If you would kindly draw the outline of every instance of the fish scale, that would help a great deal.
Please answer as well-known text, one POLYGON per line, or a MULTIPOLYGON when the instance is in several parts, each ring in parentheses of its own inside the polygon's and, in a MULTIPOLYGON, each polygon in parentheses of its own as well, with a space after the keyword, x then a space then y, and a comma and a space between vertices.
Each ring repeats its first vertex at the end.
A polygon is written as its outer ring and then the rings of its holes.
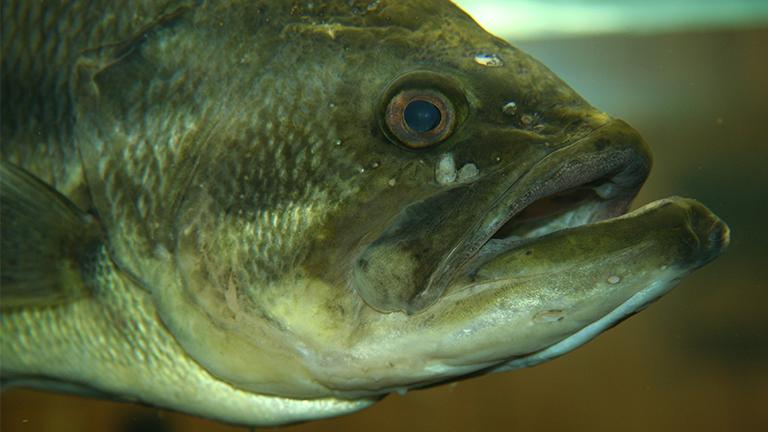
POLYGON ((131 17, 109 13, 109 8, 115 5, 111 2, 91 6, 85 2, 23 2, 4 0, 2 4, 2 76, 2 156, 21 165, 68 193, 77 189, 82 181, 71 135, 72 104, 69 95, 69 76, 76 60, 83 49, 114 43, 126 38, 143 25, 139 16, 155 16, 159 9, 156 1, 134 1, 135 15, 131 17))

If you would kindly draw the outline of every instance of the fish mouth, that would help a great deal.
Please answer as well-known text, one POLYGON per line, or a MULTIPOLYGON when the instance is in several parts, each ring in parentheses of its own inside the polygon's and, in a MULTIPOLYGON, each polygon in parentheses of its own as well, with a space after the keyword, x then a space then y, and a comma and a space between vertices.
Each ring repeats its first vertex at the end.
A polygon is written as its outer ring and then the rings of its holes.
POLYGON ((612 186, 611 178, 603 178, 552 193, 536 199, 519 211, 504 217, 505 222, 500 226, 491 226, 486 230, 493 233, 478 251, 473 261, 492 259, 495 254, 521 246, 553 232, 595 223, 625 214, 628 209, 628 200, 624 197, 610 197, 605 194, 612 186))
MULTIPOLYGON (((490 369, 496 371, 531 366, 561 355, 583 344, 642 309, 668 292, 685 275, 718 257, 728 246, 731 232, 726 224, 698 201, 679 197, 660 199, 629 212, 630 204, 646 179, 650 168, 650 156, 638 134, 633 133, 635 141, 617 153, 586 158, 585 163, 571 158, 573 169, 560 167, 554 175, 535 186, 526 183, 526 177, 536 178, 536 168, 509 188, 475 234, 479 247, 468 242, 467 250, 477 250, 458 270, 442 298, 444 305, 458 304, 466 301, 481 302, 483 297, 491 296, 509 303, 511 311, 498 312, 501 316, 516 315, 515 322, 531 331, 525 344, 538 340, 527 349, 509 350, 489 348, 485 357, 479 353, 454 364, 466 366, 494 360, 503 361, 490 369), (521 188, 535 193, 520 194, 521 188)), ((570 152, 591 146, 600 136, 588 136, 564 150, 570 152)), ((517 333, 513 330, 501 330, 496 335, 498 342, 517 333)), ((614 126, 624 131, 629 127, 618 120, 614 126)), ((464 329, 477 327, 477 323, 464 322, 464 329)), ((493 314, 496 306, 489 306, 486 313, 493 314)))
POLYGON ((459 278, 476 270, 478 266, 500 254, 536 240, 551 233, 603 221, 624 215, 648 176, 651 164, 650 151, 638 133, 623 121, 612 119, 593 130, 589 135, 582 137, 547 156, 523 176, 507 187, 483 214, 487 215, 479 220, 468 231, 460 246, 453 249, 440 264, 435 274, 444 280, 435 279, 433 283, 451 285, 459 278), (614 147, 606 149, 606 142, 614 142, 614 147))
MULTIPOLYGON (((453 189, 427 205, 409 209, 383 246, 397 245, 413 238, 413 228, 434 217, 428 210, 434 206, 444 214, 456 214, 455 222, 462 227, 460 242, 442 242, 439 235, 428 236, 418 230, 418 239, 433 239, 450 250, 428 282, 438 287, 448 280, 437 299, 415 313, 381 313, 374 308, 366 309, 369 322, 366 338, 355 338, 349 353, 364 364, 357 378, 333 383, 334 388, 355 395, 421 387, 479 374, 535 365, 561 355, 585 343, 668 292, 683 276, 719 256, 728 245, 729 231, 726 225, 704 206, 693 200, 675 197, 655 201, 630 212, 626 212, 650 171, 650 153, 639 135, 623 122, 612 120, 597 131, 551 153, 514 180, 496 177, 472 190, 469 186, 453 189), (487 211, 464 220, 454 206, 432 205, 466 201, 453 199, 481 189, 489 192, 481 198, 487 211)), ((381 253, 379 262, 392 263, 392 255, 381 253)))
MULTIPOLYGON (((511 347, 522 332, 525 336, 514 349, 498 349, 499 345, 484 347, 482 343, 460 355, 464 359, 451 362, 454 367, 495 363, 487 371, 502 371, 535 365, 566 353, 641 310, 673 288, 682 277, 720 256, 729 245, 730 231, 727 225, 705 206, 694 200, 678 197, 660 199, 628 212, 630 204, 646 179, 650 166, 650 157, 643 142, 639 140, 615 154, 604 157, 587 157, 585 163, 574 162, 575 169, 563 168, 537 186, 526 185, 526 177, 536 178, 535 169, 509 188, 475 234, 476 247, 468 243, 467 250, 477 250, 455 274, 443 298, 443 307, 470 301, 484 304, 484 298, 493 298, 483 313, 502 316, 525 330, 520 332, 501 325, 492 331, 497 344, 506 339, 511 347), (528 194, 519 194, 520 188, 536 191, 528 194), (507 303, 506 311, 495 305, 507 303)), ((590 145, 600 136, 590 136, 567 148, 566 152, 590 145)), ((475 334, 479 321, 467 321, 461 325, 475 334)))
POLYGON ((471 274, 479 266, 498 255, 534 242, 538 239, 552 233, 600 222, 625 215, 629 208, 636 191, 626 190, 622 193, 616 192, 623 189, 613 180, 616 175, 605 175, 594 180, 563 188, 533 199, 520 210, 511 212, 496 219, 502 221, 490 224, 484 231, 487 238, 473 257, 469 259, 463 269, 471 274))

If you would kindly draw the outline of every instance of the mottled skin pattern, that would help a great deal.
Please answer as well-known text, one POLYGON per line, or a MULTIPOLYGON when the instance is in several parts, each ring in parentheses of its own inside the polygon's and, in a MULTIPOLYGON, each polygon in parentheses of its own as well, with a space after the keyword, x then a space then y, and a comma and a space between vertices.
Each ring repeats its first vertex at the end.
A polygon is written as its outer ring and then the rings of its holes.
MULTIPOLYGON (((629 217, 605 228, 618 234, 594 255, 583 254, 584 233, 568 249, 553 239, 535 258, 556 251, 573 258, 570 281, 527 277, 511 283, 499 275, 505 266, 526 261, 515 253, 497 259, 481 247, 506 220, 540 197, 586 183, 607 185, 611 196, 596 198, 573 212, 582 224, 623 212, 648 173, 651 156, 636 131, 592 108, 538 62, 484 31, 448 1, 234 1, 212 2, 77 2, 71 5, 8 1, 3 3, 2 157, 43 179, 97 218, 104 242, 82 264, 87 296, 62 304, 26 309, 2 309, 3 377, 64 380, 96 390, 237 423, 272 424, 339 414, 365 407, 377 396, 399 388, 422 386, 495 366, 555 344, 611 310, 653 280, 671 281, 715 255, 719 249, 695 240, 717 224, 699 204, 673 203, 674 212, 661 205, 646 212, 673 228, 649 232, 637 256, 651 256, 620 288, 607 285, 598 257, 626 250, 634 242, 629 217), (385 135, 382 112, 393 95, 404 88, 427 88, 447 94, 458 111, 459 125, 449 139, 432 148, 413 152, 385 135), (458 168, 472 163, 480 172, 471 180, 447 183, 436 181, 436 167, 447 154, 458 168), (542 311, 565 310, 566 304, 577 312, 544 328, 527 324, 542 311), (497 54, 504 66, 488 67, 475 60, 478 54, 497 54), (689 213, 711 222, 692 230, 689 213), (476 285, 486 277, 504 290, 476 285), (516 102, 516 113, 501 110, 510 100, 516 102), (676 273, 658 273, 675 263, 676 273)), ((533 261, 537 267, 556 266, 557 260, 533 261)))

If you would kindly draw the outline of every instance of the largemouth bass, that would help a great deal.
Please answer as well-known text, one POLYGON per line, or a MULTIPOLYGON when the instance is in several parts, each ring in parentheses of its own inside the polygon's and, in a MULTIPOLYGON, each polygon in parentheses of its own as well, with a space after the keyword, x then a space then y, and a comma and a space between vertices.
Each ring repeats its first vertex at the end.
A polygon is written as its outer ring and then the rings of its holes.
POLYGON ((2 278, 1 357, 3 382, 148 403, 237 424, 274 425, 353 412, 394 391, 424 387, 472 375, 529 367, 569 352, 660 297, 688 273, 722 254, 728 242, 728 227, 700 203, 684 198, 667 198, 626 213, 652 167, 649 147, 629 125, 595 109, 541 64, 487 32, 449 1, 143 1, 130 2, 2 2, 2 278))

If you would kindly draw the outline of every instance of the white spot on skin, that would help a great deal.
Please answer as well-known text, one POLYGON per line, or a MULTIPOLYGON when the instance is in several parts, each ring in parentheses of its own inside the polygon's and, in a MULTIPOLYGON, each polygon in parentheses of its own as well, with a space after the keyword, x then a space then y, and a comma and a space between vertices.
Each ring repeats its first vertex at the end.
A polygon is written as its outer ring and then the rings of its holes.
POLYGON ((550 310, 542 311, 536 314, 533 318, 535 322, 558 322, 564 319, 565 314, 563 310, 555 309, 557 310, 550 310))
POLYGON ((495 54, 480 53, 475 55, 474 59, 476 63, 486 67, 500 67, 504 66, 504 62, 499 56, 495 54))
POLYGON ((510 101, 502 107, 502 110, 504 114, 508 115, 512 115, 516 114, 517 110, 517 105, 514 101, 510 101))
POLYGON ((388 184, 390 187, 394 187, 396 184, 396 180, 395 178, 391 178, 388 182, 388 184))
POLYGON ((368 12, 372 12, 376 10, 379 6, 380 2, 380 0, 375 0, 370 2, 366 8, 368 12))
POLYGON ((479 175, 479 171, 477 167, 473 163, 469 163, 464 165, 458 172, 458 182, 466 182, 470 181, 474 179, 479 175))
POLYGON ((450 184, 456 181, 458 173, 457 172, 454 159, 452 154, 446 153, 441 156, 436 167, 435 176, 436 176, 436 180, 439 184, 444 185, 450 184))
POLYGON ((618 284, 621 280, 620 276, 612 275, 608 277, 607 282, 610 284, 618 284))

